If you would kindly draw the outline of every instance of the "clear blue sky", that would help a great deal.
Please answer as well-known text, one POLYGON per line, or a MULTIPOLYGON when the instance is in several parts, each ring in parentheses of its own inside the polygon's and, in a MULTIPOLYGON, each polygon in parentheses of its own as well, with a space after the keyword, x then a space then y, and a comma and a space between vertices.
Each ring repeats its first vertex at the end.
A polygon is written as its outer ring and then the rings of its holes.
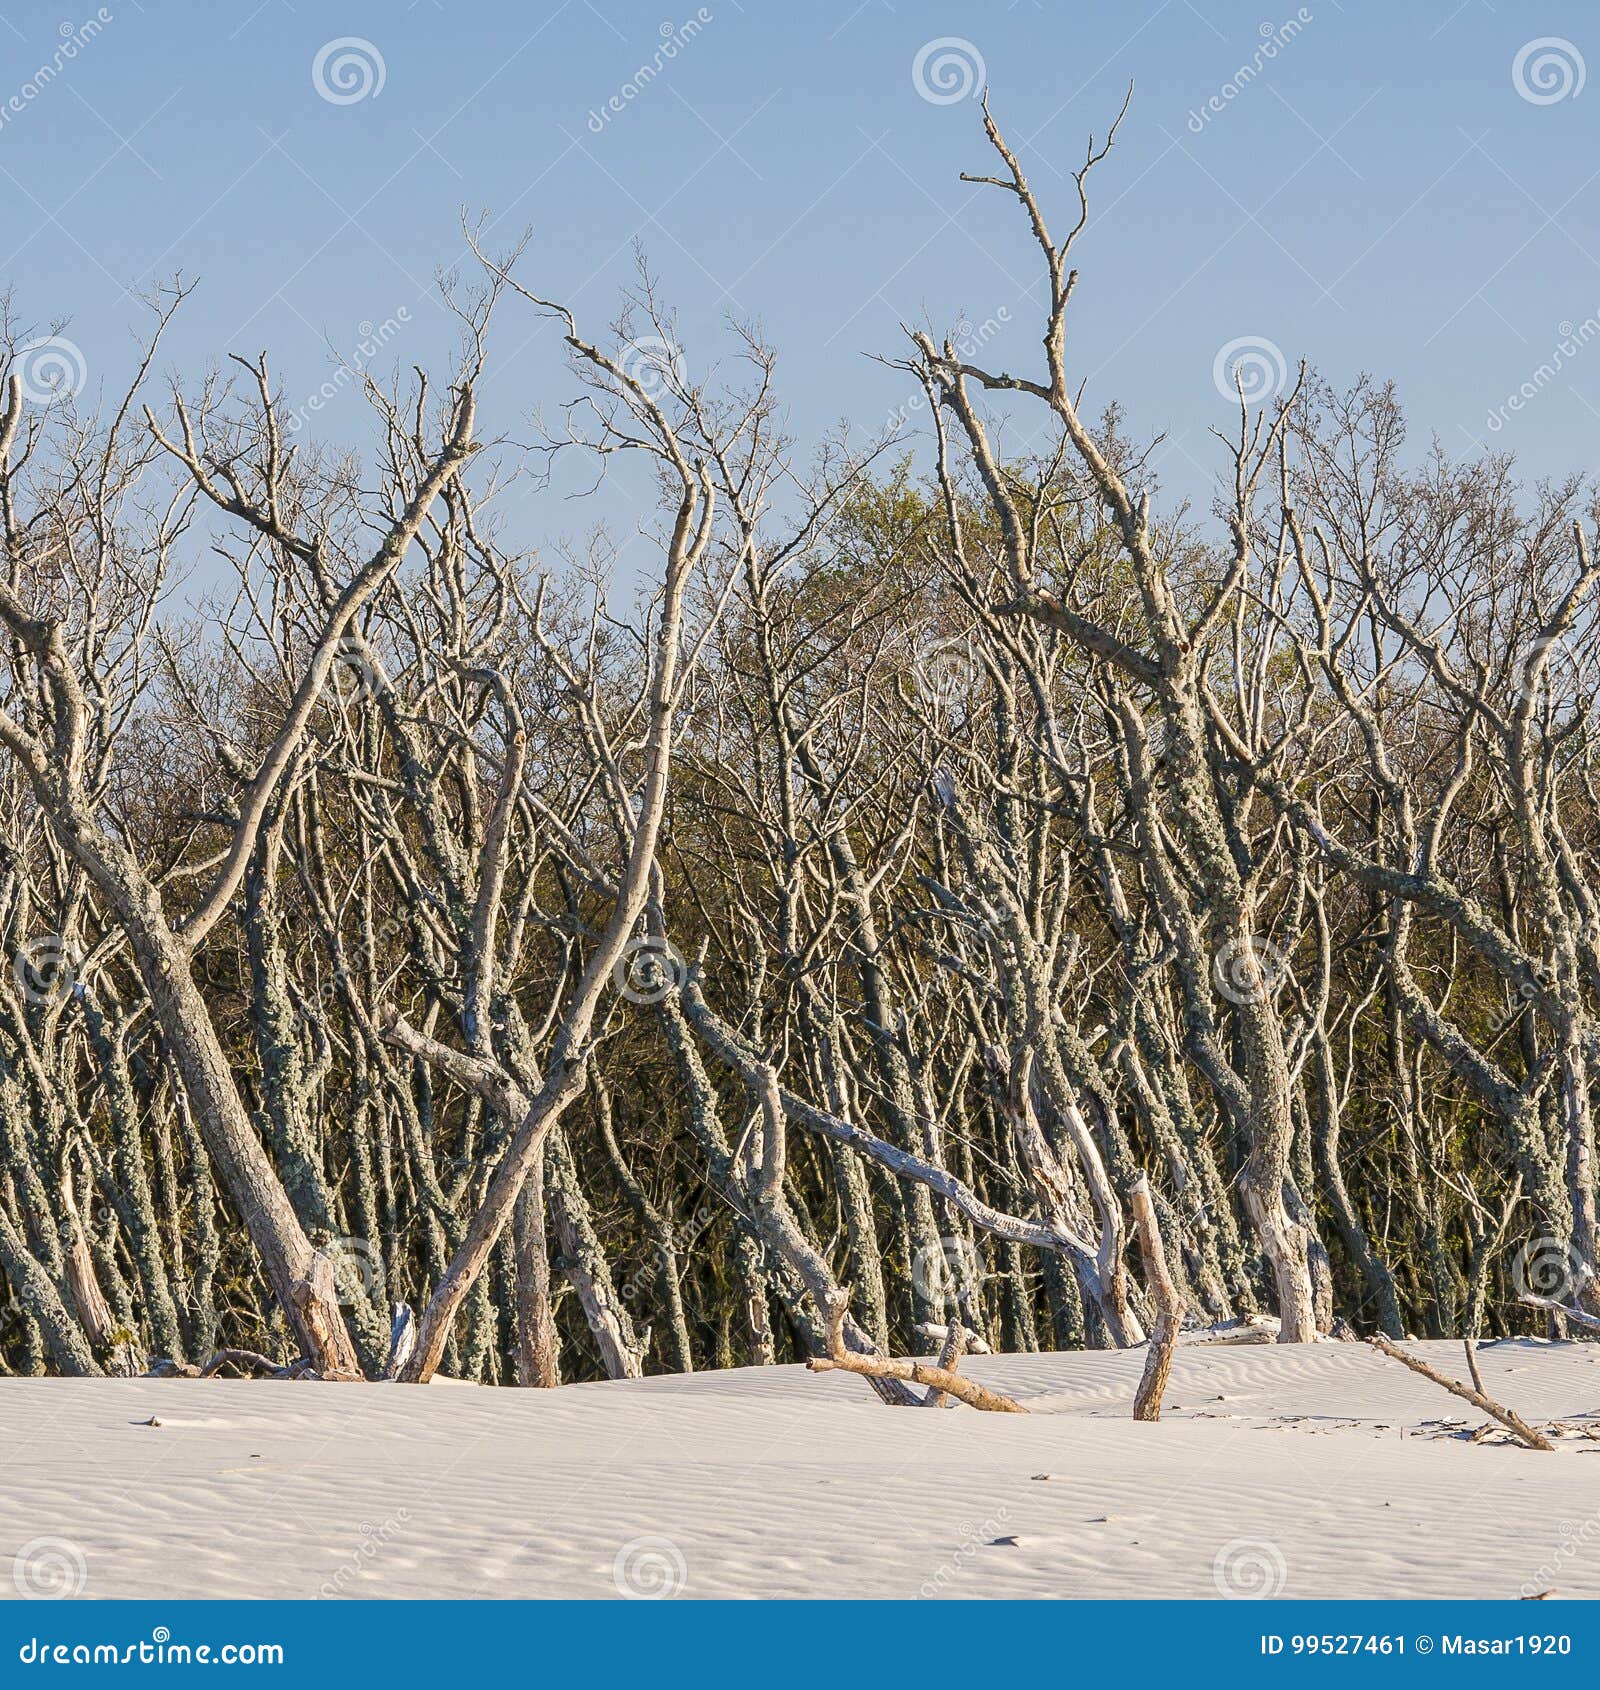
MULTIPOLYGON (((1344 382, 1364 369, 1397 378, 1418 441, 1435 432, 1453 454, 1491 440, 1539 475, 1589 467, 1600 426, 1600 335, 1539 377, 1564 335, 1600 314, 1600 6, 1573 1, 1393 0, 1084 0, 965 6, 860 0, 801 5, 573 0, 558 6, 495 1, 107 0, 110 18, 59 59, 64 28, 95 12, 0 0, 0 271, 27 323, 64 319, 94 384, 125 372, 138 311, 126 290, 179 270, 201 282, 169 346, 174 366, 267 348, 294 404, 374 325, 408 314, 378 361, 442 365, 454 328, 437 304, 434 271, 461 259, 460 209, 487 209, 499 241, 533 225, 522 275, 603 334, 640 241, 681 319, 686 356, 702 368, 724 350, 723 314, 755 317, 782 352, 782 385, 802 440, 846 414, 872 428, 908 394, 867 352, 899 352, 902 319, 994 326, 993 359, 1020 369, 1037 355, 1038 264, 1011 202, 957 181, 960 169, 989 169, 975 99, 951 97, 979 77, 1058 223, 1074 205, 1068 171, 1136 83, 1118 148, 1097 173, 1070 340, 1093 407, 1118 398, 1136 435, 1168 434, 1160 472, 1172 491, 1204 494, 1218 461, 1206 427, 1227 421, 1212 369, 1225 344, 1260 339, 1344 382), (933 54, 917 87, 917 55, 941 37, 956 43, 933 54), (1525 382, 1538 390, 1516 410, 1500 409, 1525 382), (642 63, 658 73, 626 94, 642 63), (24 90, 43 62, 55 75, 24 90)), ((486 406, 498 426, 570 392, 553 333, 508 310, 486 406)), ((313 425, 333 439, 362 437, 363 406, 345 393, 313 425)), ((570 504, 535 519, 550 533, 583 526, 570 504)))

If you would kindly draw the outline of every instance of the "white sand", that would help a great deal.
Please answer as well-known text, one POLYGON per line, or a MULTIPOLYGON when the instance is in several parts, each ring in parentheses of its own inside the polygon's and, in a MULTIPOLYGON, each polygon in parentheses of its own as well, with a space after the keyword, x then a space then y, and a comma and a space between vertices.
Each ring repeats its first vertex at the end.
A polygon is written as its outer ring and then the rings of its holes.
MULTIPOLYGON (((0 1381, 0 1592, 64 1577, 86 1596, 603 1596, 662 1587, 689 1597, 1077 1597, 1217 1596, 1220 1584, 1302 1597, 1509 1597, 1553 1586, 1561 1597, 1600 1596, 1600 1442, 1569 1436, 1553 1455, 1461 1439, 1440 1421, 1482 1422, 1476 1411, 1361 1345, 1180 1351, 1162 1424, 1140 1426, 1127 1417, 1142 1353, 995 1357, 969 1360, 968 1371, 1028 1402, 1028 1417, 886 1409, 857 1378, 784 1368, 569 1387, 556 1392, 212 1381, 0 1381)), ((1533 1420, 1600 1413, 1600 1346, 1514 1343, 1481 1351, 1487 1389, 1533 1420)), ((1417 1346, 1452 1377, 1464 1373, 1458 1344, 1417 1346)))

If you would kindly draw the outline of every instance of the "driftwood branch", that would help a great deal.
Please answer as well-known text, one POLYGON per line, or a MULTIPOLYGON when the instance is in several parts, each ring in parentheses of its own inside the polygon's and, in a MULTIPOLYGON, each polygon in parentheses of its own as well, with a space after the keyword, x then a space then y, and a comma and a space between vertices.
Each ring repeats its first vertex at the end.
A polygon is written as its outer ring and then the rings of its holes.
POLYGON ((1555 1447, 1544 1434, 1529 1425, 1516 1414, 1478 1390, 1450 1379, 1381 1335, 1374 1335, 1367 1340, 1375 1349, 1453 1394, 1469 1402, 1502 1424, 1529 1448, 1549 1452, 1555 1447))
POLYGON ((829 1312, 830 1356, 809 1358, 807 1365, 811 1371, 821 1372, 838 1369, 871 1378, 907 1381, 927 1387, 930 1394, 925 1403, 931 1407, 934 1393, 944 1393, 976 1409, 990 1412, 1025 1413, 1029 1411, 1012 1399, 964 1378, 946 1366, 909 1359, 857 1354, 846 1349, 843 1339, 844 1302, 841 1298, 829 1312))
POLYGON ((1530 1292, 1522 1292, 1519 1299, 1522 1303, 1555 1313, 1588 1330, 1600 1331, 1600 1319, 1579 1309, 1530 1292))
POLYGON ((276 1380, 341 1382, 362 1380, 363 1375, 345 1370, 318 1370, 308 1358, 301 1356, 287 1363, 280 1363, 259 1352, 239 1347, 223 1347, 213 1353, 207 1362, 200 1367, 166 1358, 157 1358, 143 1378, 162 1378, 210 1379, 218 1376, 224 1367, 231 1367, 247 1378, 262 1377, 276 1380))
MULTIPOLYGON (((986 1355, 994 1353, 990 1345, 977 1333, 963 1327, 963 1354, 986 1355)), ((914 1329, 918 1336, 943 1343, 947 1340, 949 1328, 940 1323, 924 1322, 916 1325, 914 1329)))
POLYGON ((1281 1325, 1274 1316, 1250 1315, 1212 1325, 1183 1335, 1182 1342, 1185 1347, 1234 1346, 1277 1343, 1281 1325))
POLYGON ((203 1379, 215 1377, 224 1366, 231 1366, 241 1371, 247 1377, 259 1374, 275 1378, 284 1378, 290 1375, 291 1367, 277 1362, 257 1352, 241 1348, 227 1347, 217 1350, 200 1369, 198 1376, 203 1379))
POLYGON ((930 1363, 901 1358, 859 1355, 845 1352, 830 1358, 811 1358, 806 1365, 811 1371, 822 1372, 837 1369, 871 1377, 900 1379, 945 1392, 976 1409, 993 1412, 1028 1413, 1026 1409, 1014 1400, 930 1363))

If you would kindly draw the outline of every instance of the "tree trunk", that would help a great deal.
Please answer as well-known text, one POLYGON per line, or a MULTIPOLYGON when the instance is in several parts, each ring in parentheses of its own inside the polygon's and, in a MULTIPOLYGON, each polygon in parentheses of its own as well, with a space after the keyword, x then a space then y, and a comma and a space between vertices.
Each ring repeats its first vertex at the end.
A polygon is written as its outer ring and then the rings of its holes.
POLYGON ((545 1222, 545 1186, 544 1155, 541 1149, 518 1196, 513 1225, 516 1269, 516 1350, 519 1383, 527 1387, 554 1388, 561 1384, 559 1342, 551 1301, 551 1282, 545 1222))

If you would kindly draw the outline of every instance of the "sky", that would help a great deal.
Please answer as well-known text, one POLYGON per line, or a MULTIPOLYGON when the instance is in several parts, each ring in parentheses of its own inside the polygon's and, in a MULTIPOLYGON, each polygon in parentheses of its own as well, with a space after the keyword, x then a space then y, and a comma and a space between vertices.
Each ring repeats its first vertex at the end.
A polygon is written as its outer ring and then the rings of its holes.
MULTIPOLYGON (((893 0, 515 3, 511 0, 108 0, 104 7, 0 1, 0 273, 35 341, 23 379, 42 404, 80 382, 89 400, 127 375, 147 315, 139 294, 179 273, 196 285, 169 337, 162 366, 195 376, 230 353, 268 353, 289 407, 316 438, 361 444, 371 426, 354 384, 329 383, 339 362, 447 372, 457 325, 441 303, 438 273, 470 267, 461 218, 482 216, 491 248, 532 230, 518 276, 573 308, 585 333, 604 342, 642 246, 692 373, 730 358, 729 319, 755 323, 779 352, 779 386, 802 447, 846 417, 870 433, 899 415, 913 389, 876 358, 900 354, 908 321, 969 338, 998 367, 1036 372, 1044 278, 1014 201, 958 176, 991 169, 977 100, 982 88, 1058 228, 1075 214, 1073 170, 1134 88, 1115 150, 1095 172, 1069 327, 1069 360, 1092 412, 1117 401, 1135 438, 1162 437, 1155 465, 1169 497, 1210 497, 1235 367, 1262 398, 1303 358, 1341 386, 1365 371, 1396 380, 1418 446, 1435 436, 1450 454, 1511 449, 1530 478, 1590 471, 1600 413, 1600 5, 1506 0, 1088 0, 952 5, 893 0)), ((515 303, 499 320, 481 406, 485 427, 525 436, 525 418, 574 392, 555 330, 515 303)), ((577 534, 588 514, 530 482, 518 514, 531 538, 577 534)))

